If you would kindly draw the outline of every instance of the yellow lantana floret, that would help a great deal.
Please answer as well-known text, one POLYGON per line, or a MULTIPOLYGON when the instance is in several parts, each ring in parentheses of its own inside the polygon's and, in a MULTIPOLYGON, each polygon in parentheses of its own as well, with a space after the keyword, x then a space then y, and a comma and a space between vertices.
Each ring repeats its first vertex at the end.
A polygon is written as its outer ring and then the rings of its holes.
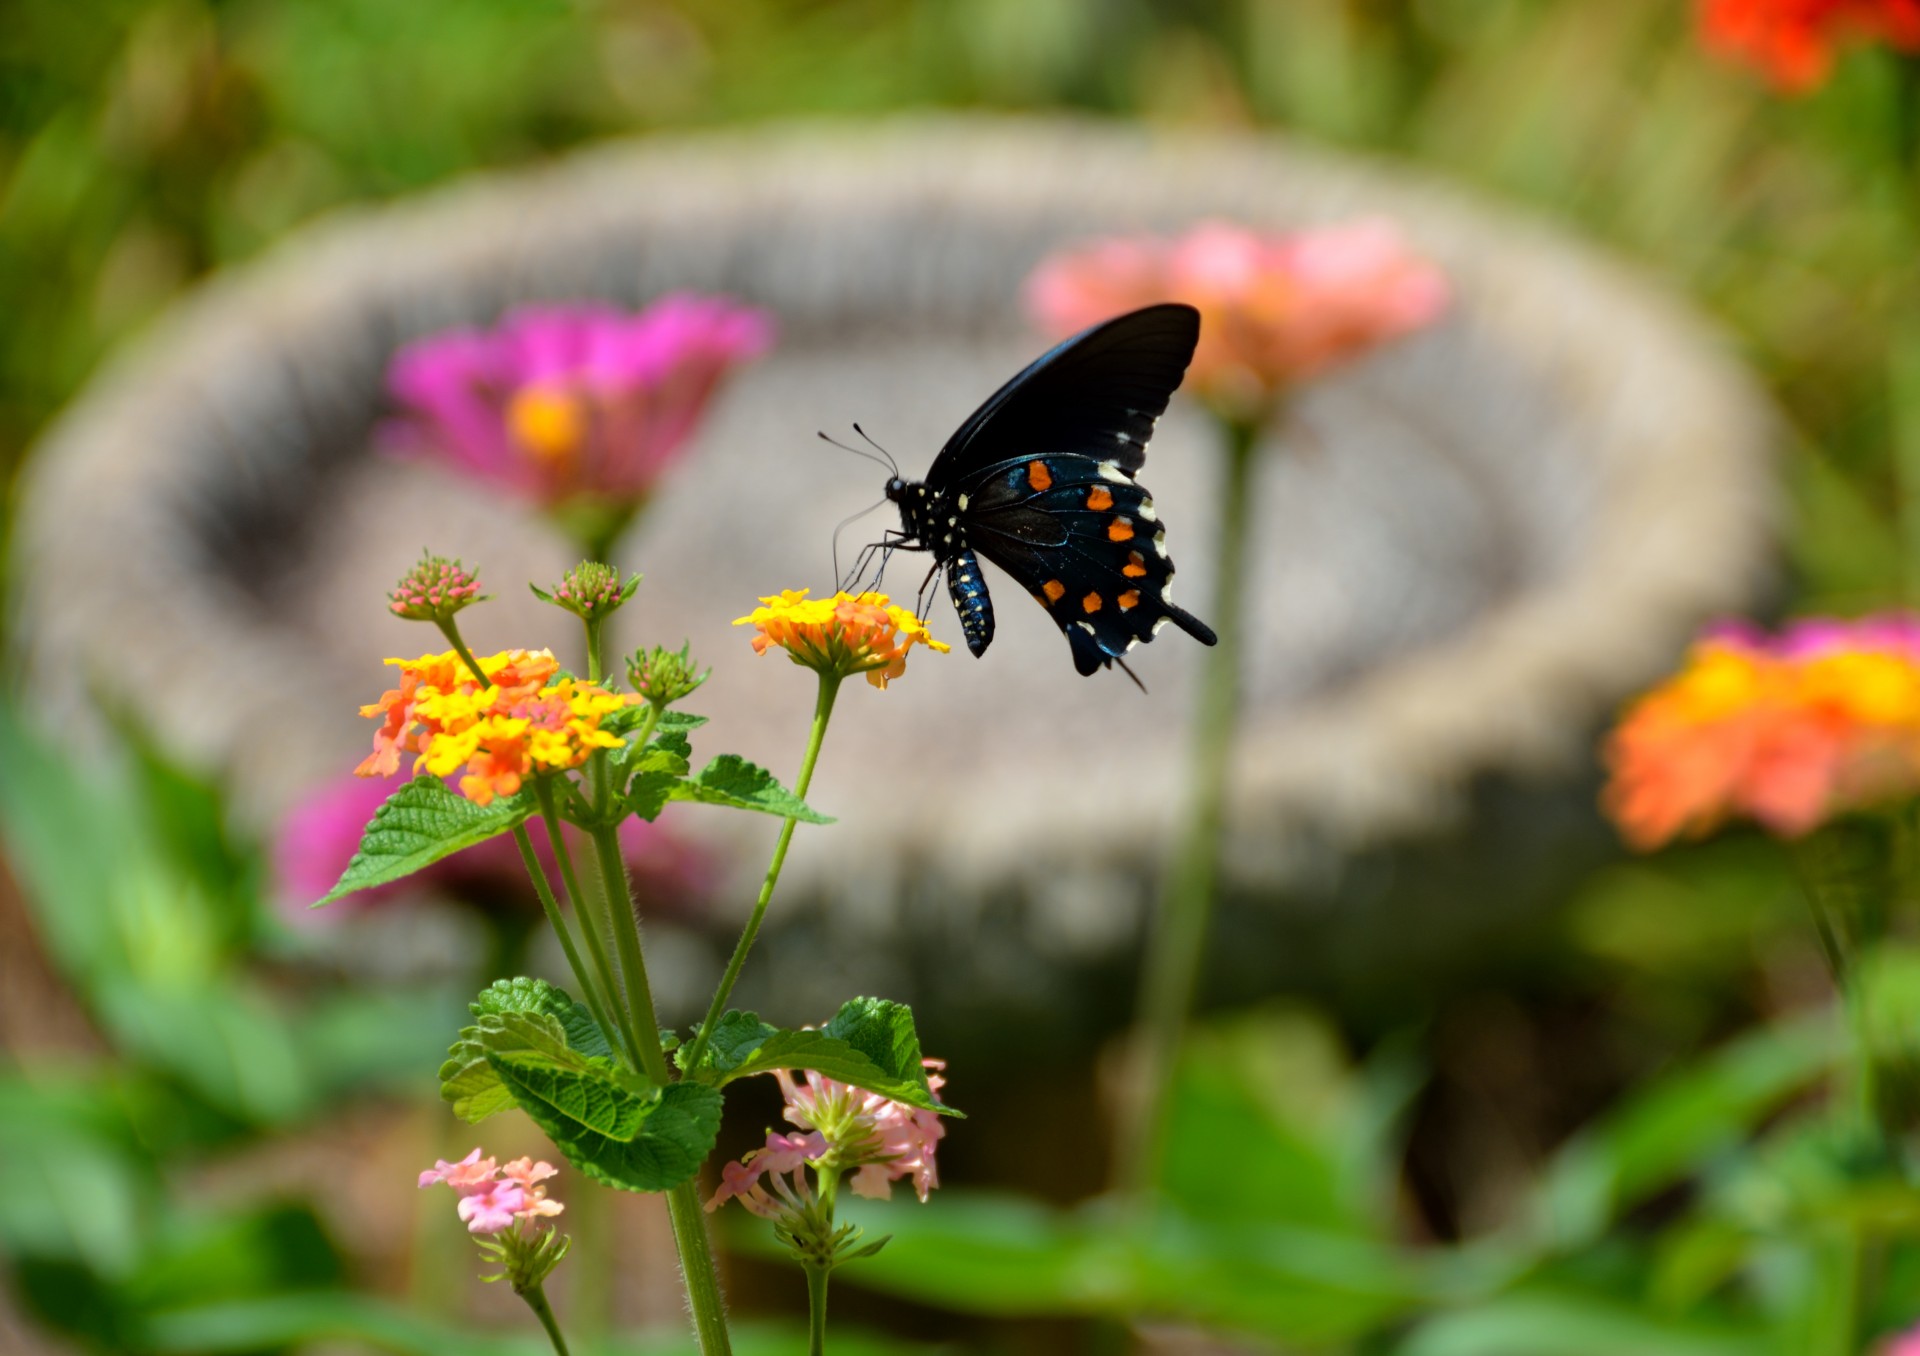
POLYGON ((735 620, 734 625, 753 625, 758 631, 751 644, 760 655, 775 645, 787 651, 792 661, 820 673, 842 678, 864 672, 872 685, 883 688, 904 673, 907 651, 916 643, 945 654, 951 647, 934 639, 922 621, 910 611, 890 604, 887 594, 838 592, 830 599, 809 599, 809 590, 787 591, 760 599, 762 605, 747 616, 735 620))

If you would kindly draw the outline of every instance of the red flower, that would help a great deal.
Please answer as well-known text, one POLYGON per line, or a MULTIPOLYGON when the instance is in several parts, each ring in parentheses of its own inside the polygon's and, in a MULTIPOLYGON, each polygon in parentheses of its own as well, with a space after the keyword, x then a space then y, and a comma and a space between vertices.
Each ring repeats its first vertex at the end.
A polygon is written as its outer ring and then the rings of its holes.
POLYGON ((1835 47, 1846 39, 1879 41, 1904 51, 1920 51, 1920 0, 1701 0, 1699 13, 1703 43, 1712 51, 1761 70, 1783 91, 1801 94, 1819 87, 1830 73, 1835 47))

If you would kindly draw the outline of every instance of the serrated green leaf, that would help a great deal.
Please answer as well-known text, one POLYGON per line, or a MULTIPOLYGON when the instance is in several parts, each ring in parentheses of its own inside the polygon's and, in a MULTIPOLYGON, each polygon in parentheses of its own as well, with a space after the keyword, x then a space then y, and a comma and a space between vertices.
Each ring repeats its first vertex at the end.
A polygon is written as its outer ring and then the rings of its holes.
POLYGON ((504 1024, 487 1020, 511 1014, 536 1014, 558 1022, 561 1044, 566 1050, 588 1058, 610 1059, 612 1052, 608 1040, 587 1009, 557 987, 535 978, 521 977, 494 982, 469 1007, 479 1022, 462 1030, 440 1070, 441 1095, 465 1121, 477 1122, 517 1104, 487 1059, 489 1034, 505 1030, 504 1024))
POLYGON ((419 776, 402 786, 378 809, 364 833, 359 848, 336 885, 315 907, 330 903, 357 891, 401 879, 454 853, 508 831, 527 819, 537 809, 530 788, 512 797, 497 798, 485 807, 453 792, 433 776, 419 776))
POLYGON ((633 1191, 665 1191, 691 1178, 714 1147, 723 1103, 718 1088, 686 1081, 637 1093, 600 1060, 573 1069, 537 1055, 490 1055, 490 1060, 519 1105, 542 1128, 578 1170, 608 1186, 633 1191))
POLYGON ((675 709, 669 709, 661 714, 656 727, 657 732, 673 731, 685 733, 708 723, 708 718, 688 712, 675 709))
POLYGON ((927 1082, 910 1010, 899 1004, 877 999, 855 999, 845 1005, 825 1029, 783 1030, 762 1022, 755 1013, 730 1011, 718 1021, 697 1069, 688 1076, 722 1086, 743 1077, 785 1069, 807 1069, 912 1106, 957 1116, 961 1114, 937 1100, 927 1082))
POLYGON ((641 702, 623 706, 602 717, 598 727, 601 731, 618 735, 623 737, 638 729, 644 723, 649 711, 648 704, 641 702))
POLYGON ((655 821, 667 803, 674 798, 674 790, 685 781, 681 775, 663 771, 654 771, 635 775, 627 788, 627 803, 634 814, 649 822, 655 821))
POLYGON ((736 755, 727 754, 716 758, 693 779, 680 781, 671 788, 669 798, 755 811, 817 824, 833 823, 833 818, 818 813, 781 784, 771 773, 736 755))

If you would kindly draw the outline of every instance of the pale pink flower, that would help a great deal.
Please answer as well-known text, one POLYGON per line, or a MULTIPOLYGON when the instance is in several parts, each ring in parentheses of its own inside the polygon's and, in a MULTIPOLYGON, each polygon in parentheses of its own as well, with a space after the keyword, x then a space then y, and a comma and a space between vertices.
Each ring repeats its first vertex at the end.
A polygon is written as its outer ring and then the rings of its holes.
POLYGON ((557 1175, 558 1169, 545 1162, 524 1157, 510 1162, 500 1168, 501 1177, 521 1189, 524 1199, 523 1204, 515 1213, 523 1218, 558 1216, 564 1209, 563 1203, 548 1198, 543 1182, 557 1175))
MULTIPOLYGON (((859 1167, 852 1186, 856 1194, 885 1200, 893 1182, 908 1177, 922 1202, 939 1183, 934 1152, 945 1132, 940 1116, 825 1077, 814 1071, 803 1071, 804 1083, 797 1083, 788 1071, 775 1072, 787 1104, 784 1115, 796 1126, 823 1134, 840 1164, 859 1167)), ((937 1072, 928 1076, 929 1087, 937 1093, 945 1081, 937 1072)), ((944 1061, 923 1060, 929 1070, 944 1069, 944 1061)))
POLYGON ((476 1234, 496 1234, 512 1225, 518 1217, 529 1212, 527 1196, 520 1186, 510 1181, 496 1180, 475 1193, 462 1196, 457 1206, 458 1217, 466 1223, 470 1232, 476 1234))
POLYGON ((1286 233, 1264 232, 1221 221, 1201 222, 1181 236, 1111 238, 1051 256, 1034 271, 1027 284, 1028 305, 1043 327, 1063 335, 1156 301, 1184 301, 1202 311, 1201 334, 1185 387, 1229 418, 1263 419, 1291 389, 1436 320, 1448 303, 1449 287, 1439 270, 1410 251, 1392 221, 1368 219, 1286 233))
POLYGON ((496 1161, 492 1158, 481 1159, 481 1148, 477 1147, 456 1164, 443 1160, 437 1160, 434 1168, 419 1174, 418 1187, 423 1188, 443 1182, 462 1194, 485 1189, 494 1179, 496 1172, 496 1161))
POLYGON ((389 368, 388 385, 401 413, 388 430, 388 442, 398 449, 429 456, 549 509, 579 500, 603 500, 630 508, 644 501, 687 442, 720 384, 735 367, 765 352, 773 338, 771 316, 726 298, 675 293, 632 315, 600 303, 553 305, 513 311, 493 330, 453 330, 427 337, 401 349, 389 368))
POLYGON ((1920 1356, 1920 1324, 1890 1339, 1881 1351, 1881 1356, 1920 1356))
POLYGON ((770 1131, 765 1146, 748 1154, 740 1161, 723 1164, 721 1184, 705 1207, 709 1214, 730 1199, 738 1199, 747 1210, 764 1218, 779 1219, 786 1211, 786 1206, 811 1196, 802 1172, 805 1165, 823 1157, 829 1148, 824 1137, 817 1133, 789 1136, 770 1131), (781 1196, 778 1201, 759 1183, 762 1176, 768 1176, 781 1196), (783 1174, 791 1177, 791 1183, 780 1181, 783 1174))

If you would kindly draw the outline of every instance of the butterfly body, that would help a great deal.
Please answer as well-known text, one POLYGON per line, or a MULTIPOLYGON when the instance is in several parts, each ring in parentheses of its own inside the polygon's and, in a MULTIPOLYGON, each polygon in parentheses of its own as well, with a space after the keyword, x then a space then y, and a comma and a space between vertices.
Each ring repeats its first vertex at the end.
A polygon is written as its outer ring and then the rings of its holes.
POLYGON ((1128 313, 1063 342, 1007 383, 960 427, 935 459, 925 481, 889 480, 885 494, 901 511, 902 533, 889 547, 930 552, 946 580, 969 650, 978 657, 990 644, 994 629, 991 599, 977 557, 984 556, 1026 588, 1067 636, 1078 672, 1086 676, 1116 661, 1171 621, 1204 644, 1216 643, 1212 629, 1170 601, 1172 566, 1152 499, 1136 480, 1153 427, 1185 372, 1198 336, 1198 313, 1188 306, 1168 304, 1128 313))

